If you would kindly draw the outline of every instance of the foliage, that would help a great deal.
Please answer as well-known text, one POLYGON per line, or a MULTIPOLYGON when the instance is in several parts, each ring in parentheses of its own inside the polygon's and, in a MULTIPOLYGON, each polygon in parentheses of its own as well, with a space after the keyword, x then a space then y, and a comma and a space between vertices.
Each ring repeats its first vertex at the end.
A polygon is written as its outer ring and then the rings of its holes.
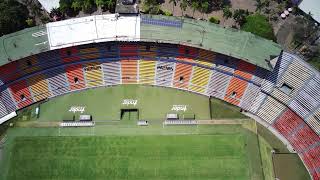
POLYGON ((94 0, 73 0, 71 7, 72 7, 74 11, 77 11, 81 10, 85 12, 89 12, 92 11, 92 10, 95 5, 93 1, 94 0))
POLYGON ((319 55, 312 58, 308 61, 311 65, 312 65, 317 69, 320 71, 320 52, 319 55))
POLYGON ((27 25, 30 27, 34 26, 34 22, 32 18, 28 18, 26 21, 27 25))
POLYGON ((219 24, 220 22, 221 21, 217 18, 213 16, 209 18, 209 22, 216 24, 219 24))
POLYGON ((169 11, 163 11, 163 15, 168 16, 173 16, 173 14, 169 11))
POLYGON ((276 41, 276 39, 273 31, 272 26, 268 21, 267 17, 263 16, 265 15, 257 14, 253 14, 255 15, 249 15, 246 19, 246 21, 241 28, 241 29, 245 31, 250 32, 257 35, 271 40, 276 41))
POLYGON ((223 17, 227 18, 227 19, 232 17, 232 11, 230 10, 230 6, 225 6, 223 9, 223 17))
POLYGON ((159 2, 156 0, 145 0, 143 4, 143 8, 146 13, 155 14, 160 14, 162 13, 159 2))
POLYGON ((114 10, 116 4, 116 0, 95 0, 95 2, 96 6, 101 7, 103 9, 108 9, 109 11, 113 11, 113 8, 114 10))
POLYGON ((60 0, 59 3, 59 8, 63 14, 64 13, 69 14, 72 10, 72 8, 71 8, 73 0, 60 0))
POLYGON ((238 9, 237 8, 234 12, 233 17, 235 19, 236 23, 237 23, 241 26, 246 22, 246 18, 249 14, 248 10, 238 9))
POLYGON ((7 0, 5 1, 1 0, 0 3, 0 36, 14 32, 22 29, 26 27, 27 25, 26 20, 28 17, 29 13, 27 7, 14 0, 7 0))

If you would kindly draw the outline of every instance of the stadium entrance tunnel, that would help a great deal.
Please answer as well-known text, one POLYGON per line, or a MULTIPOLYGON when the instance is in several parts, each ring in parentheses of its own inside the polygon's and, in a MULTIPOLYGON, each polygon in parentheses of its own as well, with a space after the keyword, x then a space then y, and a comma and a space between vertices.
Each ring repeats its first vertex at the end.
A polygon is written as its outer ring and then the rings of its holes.
POLYGON ((139 120, 139 110, 137 109, 121 109, 120 119, 123 121, 130 121, 134 122, 138 120, 139 120))

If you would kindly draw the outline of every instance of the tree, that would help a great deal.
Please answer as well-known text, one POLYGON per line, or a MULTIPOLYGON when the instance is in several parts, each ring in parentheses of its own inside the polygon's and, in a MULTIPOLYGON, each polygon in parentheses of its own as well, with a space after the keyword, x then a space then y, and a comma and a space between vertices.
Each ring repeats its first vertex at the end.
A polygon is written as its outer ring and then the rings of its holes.
POLYGON ((72 0, 60 0, 59 3, 59 8, 61 11, 61 12, 66 14, 70 14, 71 11, 72 13, 72 6, 71 8, 72 4, 72 0))
POLYGON ((89 12, 93 9, 94 5, 93 0, 73 0, 71 7, 72 7, 74 11, 79 11, 81 10, 85 12, 89 12))
POLYGON ((5 1, 1 0, 0 3, 0 36, 14 32, 22 29, 26 27, 27 26, 26 19, 28 19, 29 12, 28 11, 27 7, 18 2, 14 0, 7 0, 5 1))
POLYGON ((96 6, 100 7, 104 9, 105 9, 105 8, 110 10, 111 12, 114 8, 116 3, 116 0, 95 0, 95 2, 96 6))
POLYGON ((273 31, 272 25, 268 22, 268 18, 263 15, 259 14, 253 14, 255 15, 251 15, 247 16, 246 21, 241 28, 242 30, 253 33, 254 34, 270 40, 276 41, 276 38, 273 31))
POLYGON ((191 6, 193 10, 193 15, 191 16, 195 17, 194 16, 195 11, 199 8, 199 2, 197 1, 193 1, 191 4, 191 6))
POLYGON ((173 14, 174 12, 174 8, 176 5, 178 0, 168 0, 170 1, 168 2, 173 4, 172 11, 173 14))
POLYGON ((180 7, 182 11, 182 16, 186 10, 188 6, 188 4, 187 0, 182 0, 180 3, 180 7))
POLYGON ((217 18, 213 16, 209 18, 209 22, 216 24, 219 24, 220 22, 221 21, 217 18))
POLYGON ((223 9, 223 17, 227 18, 227 19, 232 17, 232 13, 229 6, 225 6, 223 9))
POLYGON ((234 12, 233 17, 235 19, 236 23, 237 23, 241 26, 246 22, 246 18, 249 14, 248 10, 238 9, 237 8, 234 12))

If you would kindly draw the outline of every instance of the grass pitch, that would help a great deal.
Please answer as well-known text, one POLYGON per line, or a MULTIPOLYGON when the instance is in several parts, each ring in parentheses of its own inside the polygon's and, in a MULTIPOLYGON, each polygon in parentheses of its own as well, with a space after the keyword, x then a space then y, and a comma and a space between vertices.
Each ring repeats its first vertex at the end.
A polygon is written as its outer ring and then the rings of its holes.
MULTIPOLYGON (((234 179, 268 180, 274 179, 270 149, 276 149, 282 152, 287 152, 285 146, 267 130, 255 124, 252 120, 244 119, 238 108, 216 99, 209 100, 207 97, 169 88, 157 88, 146 86, 127 85, 108 88, 98 88, 70 94, 55 98, 41 105, 39 118, 34 114, 36 105, 27 108, 18 113, 18 117, 11 121, 20 127, 10 128, 5 136, 6 142, 0 146, 0 179, 16 180, 43 179, 137 179, 219 179, 223 180, 234 179), (186 113, 194 113, 197 119, 210 119, 210 114, 213 119, 241 119, 242 124, 228 125, 169 126, 161 126, 166 113, 171 112, 172 105, 187 105, 187 111, 177 112, 180 116, 186 113), (84 114, 91 114, 97 122, 94 128, 59 128, 51 126, 62 119, 71 106, 86 106, 84 114), (139 100, 135 108, 139 109, 140 119, 147 119, 151 124, 147 127, 137 127, 134 122, 120 120, 120 108, 132 108, 132 105, 122 105, 123 99, 134 99, 139 100), (50 128, 45 126, 50 124, 50 128)), ((297 168, 301 171, 298 177, 308 178, 305 168, 297 168)), ((292 177, 293 171, 280 171, 286 173, 280 178, 292 177)))
MULTIPOLYGON (((163 128, 159 126, 142 128, 134 126, 124 129, 118 128, 118 134, 106 134, 102 136, 97 136, 90 134, 91 128, 76 128, 70 129, 46 128, 16 128, 9 131, 8 135, 14 137, 12 143, 7 148, 9 158, 6 179, 10 180, 33 179, 153 179, 233 179, 241 180, 254 179, 263 179, 256 136, 255 134, 239 125, 226 125, 210 126, 202 125, 200 126, 172 126, 163 128), (63 134, 71 130, 72 136, 59 136, 58 131, 63 134), (89 133, 83 136, 73 136, 85 130, 89 133), (148 128, 153 129, 152 133, 148 132, 148 128), (145 130, 147 132, 134 133, 145 130)), ((97 127, 96 134, 98 131, 115 129, 120 125, 97 127)))

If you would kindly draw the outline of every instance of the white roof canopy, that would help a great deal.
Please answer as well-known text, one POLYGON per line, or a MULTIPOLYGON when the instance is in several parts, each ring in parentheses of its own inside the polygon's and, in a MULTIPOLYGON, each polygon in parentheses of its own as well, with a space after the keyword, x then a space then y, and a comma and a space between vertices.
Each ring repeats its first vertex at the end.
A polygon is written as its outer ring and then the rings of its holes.
POLYGON ((307 14, 311 13, 311 15, 315 21, 318 21, 316 22, 320 23, 320 0, 304 0, 299 4, 299 8, 307 14))
POLYGON ((38 0, 43 7, 47 12, 49 12, 54 8, 58 8, 59 6, 59 0, 38 0))
POLYGON ((99 15, 80 18, 73 19, 62 21, 50 23, 47 24, 47 29, 48 37, 50 45, 50 49, 55 49, 83 44, 86 44, 94 42, 101 42, 118 40, 119 41, 140 41, 140 20, 139 16, 121 17, 117 17, 113 14, 108 15, 99 15))

